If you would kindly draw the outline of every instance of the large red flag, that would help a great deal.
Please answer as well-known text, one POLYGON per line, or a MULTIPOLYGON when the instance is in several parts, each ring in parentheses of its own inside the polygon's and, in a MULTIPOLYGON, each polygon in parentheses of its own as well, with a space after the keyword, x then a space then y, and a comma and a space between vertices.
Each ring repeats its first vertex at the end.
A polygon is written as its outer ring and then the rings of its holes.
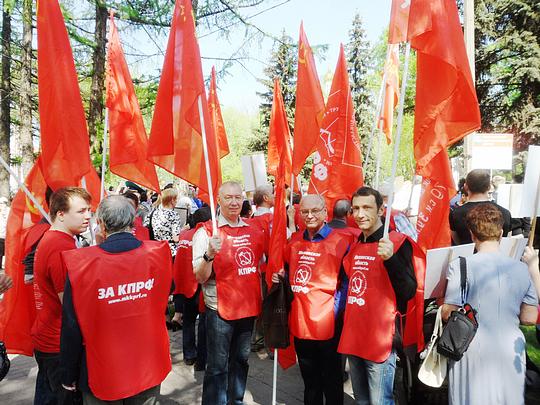
MULTIPOLYGON (((13 279, 13 287, 5 293, 3 298, 0 302, 0 341, 4 341, 9 352, 33 356, 33 346, 30 331, 35 318, 35 308, 33 284, 24 284, 24 266, 22 261, 32 246, 48 228, 48 224, 44 223, 36 226, 42 217, 38 210, 22 190, 19 190, 12 202, 7 225, 5 248, 5 264, 6 274, 13 279)), ((25 184, 41 205, 47 209, 45 195, 47 186, 45 182, 41 168, 41 161, 39 157, 25 180, 25 184)))
MULTIPOLYGON (((277 178, 279 166, 283 154, 291 155, 290 137, 290 132, 282 95, 280 88, 279 79, 274 79, 273 102, 269 127, 268 157, 267 168, 268 173, 277 178)), ((286 185, 291 183, 291 165, 287 165, 284 173, 286 185)))
POLYGON ((450 245, 450 235, 448 221, 449 199, 454 193, 454 182, 451 174, 446 148, 481 126, 480 113, 476 94, 466 53, 464 41, 455 0, 412 0, 409 23, 409 35, 412 47, 417 50, 417 72, 414 141, 414 152, 417 165, 417 173, 424 177, 424 185, 421 199, 417 226, 419 233, 418 244, 424 249, 450 245))
POLYGON ((159 166, 190 183, 200 187, 200 198, 208 199, 207 194, 209 190, 203 153, 202 131, 199 112, 199 98, 202 103, 203 118, 208 148, 208 156, 212 181, 212 188, 215 196, 221 180, 217 142, 211 123, 204 86, 199 48, 196 37, 194 20, 190 0, 176 0, 167 48, 157 96, 148 149, 148 158, 159 166))
POLYGON ((407 32, 410 8, 411 0, 392 0, 391 12, 388 39, 388 44, 396 44, 407 41, 407 32))
POLYGON ((218 141, 219 157, 221 159, 230 153, 226 132, 225 127, 217 94, 216 74, 215 67, 212 67, 211 74, 211 79, 210 83, 208 104, 213 127, 218 141))
POLYGON ((363 174, 362 169, 361 146, 355 121, 353 104, 349 84, 349 78, 343 45, 341 45, 339 57, 324 115, 317 144, 317 151, 314 156, 314 162, 309 189, 309 193, 321 194, 325 198, 329 212, 332 212, 335 201, 342 198, 349 199, 354 191, 363 185, 363 174))
POLYGON ((388 58, 385 64, 385 84, 384 82, 385 90, 382 108, 377 127, 383 131, 387 139, 387 143, 390 144, 392 140, 393 120, 394 110, 398 103, 399 99, 399 45, 390 43, 388 51, 388 58))
MULTIPOLYGON (((38 68, 38 81, 39 109, 43 175, 48 185, 54 190, 64 186, 71 186, 80 185, 82 179, 86 176, 92 176, 95 171, 91 163, 89 152, 89 139, 83 106, 70 44, 63 17, 58 2, 54 0, 39 0, 37 10, 38 68)), ((96 203, 99 194, 93 196, 96 203)))
POLYGON ((106 104, 109 111, 110 153, 110 170, 119 176, 158 192, 160 191, 159 183, 154 165, 147 160, 147 147, 148 141, 138 101, 121 45, 117 30, 112 13, 110 19, 109 47, 107 60, 108 66, 106 80, 106 93, 107 99, 106 104))
MULTIPOLYGON (((271 139, 276 151, 281 152, 275 156, 277 167, 276 165, 274 174, 275 178, 275 202, 272 229, 269 244, 269 250, 268 263, 266 271, 266 281, 269 287, 272 283, 271 279, 273 274, 283 269, 284 265, 284 253, 287 242, 287 216, 285 203, 286 193, 285 188, 290 179, 292 161, 290 145, 290 133, 278 80, 274 80, 274 94, 272 110, 272 117, 270 123, 270 138, 271 139)), ((292 339, 291 344, 287 349, 278 350, 278 361, 283 368, 288 368, 296 363, 296 355, 292 339)), ((269 157, 270 155, 270 145, 269 147, 269 157)))
POLYGON ((297 82, 296 93, 296 100, 294 132, 294 144, 292 166, 293 174, 298 175, 302 169, 307 158, 316 150, 316 146, 325 106, 319 79, 316 69, 315 62, 312 51, 303 28, 303 22, 300 27, 297 82))

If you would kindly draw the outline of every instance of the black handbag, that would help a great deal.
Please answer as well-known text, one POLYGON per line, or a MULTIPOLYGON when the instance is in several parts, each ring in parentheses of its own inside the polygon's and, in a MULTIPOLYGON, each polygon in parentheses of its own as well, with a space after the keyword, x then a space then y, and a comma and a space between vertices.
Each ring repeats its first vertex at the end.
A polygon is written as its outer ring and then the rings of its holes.
POLYGON ((290 337, 288 321, 288 316, 290 311, 293 295, 287 280, 279 275, 279 283, 274 283, 268 293, 263 303, 263 310, 262 315, 265 344, 269 347, 279 349, 287 348, 290 344, 290 337))
POLYGON ((8 357, 6 348, 4 343, 0 341, 0 382, 4 379, 8 372, 10 368, 10 361, 8 357))
POLYGON ((476 311, 472 308, 470 304, 466 303, 467 297, 467 278, 466 261, 464 257, 460 257, 461 296, 462 300, 462 305, 459 309, 452 312, 437 343, 437 350, 439 354, 455 361, 459 361, 468 348, 476 333, 478 326, 476 319, 476 311))

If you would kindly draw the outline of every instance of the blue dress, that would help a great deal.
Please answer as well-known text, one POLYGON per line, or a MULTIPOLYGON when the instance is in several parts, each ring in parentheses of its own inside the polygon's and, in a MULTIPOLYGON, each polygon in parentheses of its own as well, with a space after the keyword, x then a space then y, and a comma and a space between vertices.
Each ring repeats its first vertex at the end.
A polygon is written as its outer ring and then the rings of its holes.
MULTIPOLYGON (((526 265, 497 252, 498 253, 478 253, 467 259, 467 280, 468 290, 467 301, 477 310, 478 330, 466 353, 459 362, 449 361, 449 405, 498 405, 517 405, 524 404, 525 362, 525 339, 519 327, 519 316, 521 303, 538 306, 538 299, 526 265)), ((445 304, 461 305, 460 276, 459 260, 455 260, 450 265, 447 278, 448 282, 445 299, 445 304)))

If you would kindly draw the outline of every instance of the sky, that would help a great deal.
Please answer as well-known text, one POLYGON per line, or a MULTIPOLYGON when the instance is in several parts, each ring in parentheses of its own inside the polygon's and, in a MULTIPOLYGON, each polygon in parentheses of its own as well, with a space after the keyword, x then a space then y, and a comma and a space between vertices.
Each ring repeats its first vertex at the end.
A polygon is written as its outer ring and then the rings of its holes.
MULTIPOLYGON (((300 24, 304 21, 304 29, 311 45, 328 45, 326 60, 316 59, 317 69, 320 78, 334 71, 338 55, 340 43, 346 43, 355 13, 359 13, 362 18, 368 41, 374 43, 388 26, 390 12, 391 0, 291 0, 249 20, 265 32, 279 38, 283 30, 297 42, 300 24)), ((260 101, 256 93, 264 91, 264 87, 256 79, 265 77, 263 71, 270 58, 273 42, 271 38, 249 45, 245 50, 250 58, 242 61, 243 67, 237 63, 228 70, 226 75, 218 80, 218 95, 222 108, 232 107, 250 113, 256 112, 260 101)), ((199 30, 198 34, 205 78, 209 76, 213 64, 219 72, 224 62, 213 58, 228 58, 239 48, 245 40, 243 36, 244 30, 240 24, 228 41, 217 34, 206 35, 209 30, 199 30)), ((167 36, 150 38, 142 33, 134 47, 153 54, 159 46, 160 54, 150 59, 144 59, 141 63, 131 63, 132 75, 139 73, 156 73, 162 66, 167 36)), ((256 8, 243 9, 243 16, 250 16, 286 0, 272 0, 264 3, 256 8)), ((132 62, 136 59, 128 57, 132 62)))

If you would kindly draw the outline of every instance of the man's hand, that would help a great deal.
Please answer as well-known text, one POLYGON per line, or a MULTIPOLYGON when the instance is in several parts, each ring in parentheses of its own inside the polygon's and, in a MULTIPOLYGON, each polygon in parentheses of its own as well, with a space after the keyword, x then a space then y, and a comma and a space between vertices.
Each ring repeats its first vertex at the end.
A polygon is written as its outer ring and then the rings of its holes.
POLYGON ((13 286, 13 282, 11 278, 7 275, 4 274, 0 275, 0 294, 2 294, 13 286))
POLYGON ((393 256, 394 250, 394 246, 392 242, 388 239, 380 239, 379 242, 378 246, 377 253, 381 258, 384 262, 385 261, 389 259, 393 256))
POLYGON ((279 271, 272 274, 272 283, 279 283, 279 276, 285 277, 285 271, 283 269, 279 270, 279 271))
POLYGON ((209 240, 209 242, 207 252, 207 256, 211 258, 215 257, 216 254, 220 251, 222 243, 221 240, 222 239, 218 236, 212 236, 209 240))

